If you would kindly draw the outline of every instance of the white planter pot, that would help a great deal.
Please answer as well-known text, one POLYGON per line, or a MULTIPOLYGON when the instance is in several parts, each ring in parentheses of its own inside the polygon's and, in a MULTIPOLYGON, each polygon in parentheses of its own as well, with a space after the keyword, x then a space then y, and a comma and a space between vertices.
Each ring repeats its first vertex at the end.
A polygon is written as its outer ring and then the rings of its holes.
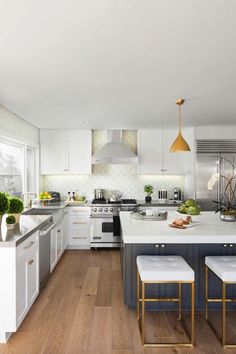
POLYGON ((7 229, 9 230, 13 230, 15 228, 15 224, 7 224, 7 229))

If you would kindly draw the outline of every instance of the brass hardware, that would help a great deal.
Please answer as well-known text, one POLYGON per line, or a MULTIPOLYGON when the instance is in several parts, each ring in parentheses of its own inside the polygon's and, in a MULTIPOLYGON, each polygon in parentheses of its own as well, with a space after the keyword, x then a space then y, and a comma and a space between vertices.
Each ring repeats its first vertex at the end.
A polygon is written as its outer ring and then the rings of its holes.
POLYGON ((24 249, 28 249, 34 245, 35 241, 31 241, 28 246, 25 246, 24 249))
POLYGON ((194 310, 195 306, 194 298, 195 300, 195 295, 194 291, 195 287, 195 282, 171 281, 142 281, 140 277, 138 269, 137 270, 137 283, 136 316, 138 321, 141 337, 142 343, 144 347, 152 347, 175 348, 186 347, 191 348, 194 346, 195 330, 195 326, 194 319, 195 314, 194 310), (182 324, 185 332, 189 340, 189 343, 145 343, 145 303, 148 302, 162 302, 160 301, 167 302, 179 302, 178 317, 182 324), (174 283, 179 285, 179 291, 178 298, 145 298, 145 284, 172 284, 174 283), (191 284, 191 335, 188 334, 184 327, 184 325, 181 320, 182 318, 182 308, 181 304, 182 292, 182 284, 191 284), (140 316, 140 301, 142 310, 141 313, 141 319, 140 316), (141 299, 140 296, 140 281, 141 283, 141 299))
POLYGON ((171 146, 170 151, 171 152, 177 152, 186 151, 190 151, 190 148, 188 144, 184 138, 183 138, 181 130, 182 121, 181 106, 185 101, 184 99, 180 98, 176 100, 176 104, 178 105, 179 113, 179 129, 177 137, 171 146))
POLYGON ((28 260, 28 265, 32 265, 34 262, 34 260, 32 258, 29 262, 28 260))
POLYGON ((182 297, 182 288, 181 283, 177 284, 179 285, 178 294, 179 296, 177 300, 179 304, 179 314, 178 319, 181 320, 182 314, 181 315, 182 309, 181 303, 182 297))
MULTIPOLYGON (((208 275, 209 273, 209 269, 206 265, 205 268, 205 317, 210 327, 215 334, 217 338, 222 344, 223 348, 236 348, 236 344, 226 344, 226 304, 229 302, 236 302, 236 299, 234 299, 226 298, 227 290, 227 285, 234 284, 236 284, 236 282, 225 282, 221 279, 214 273, 221 281, 222 283, 222 298, 208 298, 209 277, 208 275), (211 323, 208 318, 208 303, 210 302, 222 302, 222 338, 220 339, 215 329, 211 323)), ((228 245, 224 245, 224 247, 227 246, 228 245)))

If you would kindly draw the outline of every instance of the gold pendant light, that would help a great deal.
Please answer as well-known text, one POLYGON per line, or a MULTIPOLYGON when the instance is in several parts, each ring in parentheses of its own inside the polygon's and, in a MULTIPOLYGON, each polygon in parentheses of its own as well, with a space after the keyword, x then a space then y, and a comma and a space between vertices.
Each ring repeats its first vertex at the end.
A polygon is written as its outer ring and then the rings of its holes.
POLYGON ((171 152, 177 152, 186 151, 190 151, 190 148, 188 144, 184 138, 183 137, 181 131, 182 118, 181 111, 181 106, 185 101, 185 100, 181 98, 176 100, 176 104, 178 105, 179 111, 179 130, 177 138, 175 140, 171 146, 170 151, 171 152))

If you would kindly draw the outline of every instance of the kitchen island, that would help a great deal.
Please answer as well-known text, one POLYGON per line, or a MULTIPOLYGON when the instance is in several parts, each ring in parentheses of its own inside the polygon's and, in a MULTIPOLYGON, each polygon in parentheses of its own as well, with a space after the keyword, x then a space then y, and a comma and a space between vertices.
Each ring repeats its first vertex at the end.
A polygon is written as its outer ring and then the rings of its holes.
MULTIPOLYGON (((148 221, 132 219, 129 212, 120 212, 120 216, 122 233, 121 262, 123 280, 124 302, 131 308, 135 308, 136 304, 136 257, 139 255, 179 255, 183 257, 195 271, 196 291, 196 309, 204 309, 204 272, 205 256, 220 255, 236 255, 236 223, 232 223, 222 222, 217 214, 213 212, 202 212, 200 215, 192 217, 194 221, 198 221, 199 225, 186 229, 176 229, 169 226, 172 220, 178 217, 184 217, 173 212, 169 212, 167 221, 148 221)), ((164 297, 177 296, 177 286, 173 284, 164 284, 162 285, 148 285, 147 290, 148 296, 157 296, 164 297)), ((220 281, 211 273, 209 291, 210 297, 220 297, 221 294, 220 281)), ((183 308, 190 308, 190 291, 189 286, 185 285, 182 292, 183 298, 183 308)), ((172 309, 176 307, 175 303, 153 303, 147 304, 147 307, 155 308, 172 309)), ((228 288, 228 295, 232 297, 236 287, 233 285, 228 288)), ((219 303, 212 303, 209 308, 219 308, 219 303)), ((230 304, 229 307, 234 305, 230 304)))

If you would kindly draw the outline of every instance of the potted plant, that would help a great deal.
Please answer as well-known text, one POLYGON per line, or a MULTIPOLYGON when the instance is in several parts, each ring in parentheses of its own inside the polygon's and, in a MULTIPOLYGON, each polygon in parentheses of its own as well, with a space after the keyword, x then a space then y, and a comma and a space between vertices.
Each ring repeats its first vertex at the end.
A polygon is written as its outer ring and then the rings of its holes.
POLYGON ((224 158, 224 162, 229 164, 230 166, 230 170, 228 174, 226 175, 219 175, 219 182, 220 182, 225 185, 223 196, 221 200, 219 201, 214 201, 217 205, 216 213, 220 211, 220 217, 222 221, 232 221, 230 222, 236 221, 236 182, 235 167, 233 163, 231 161, 224 158))
POLYGON ((152 187, 149 183, 148 185, 145 185, 144 188, 144 192, 146 193, 145 202, 147 203, 151 203, 152 200, 151 195, 152 193, 153 195, 153 185, 152 187))
POLYGON ((5 193, 0 192, 0 228, 1 226, 2 219, 3 215, 7 212, 9 206, 9 202, 7 197, 5 193))
POLYGON ((7 228, 9 230, 13 230, 15 226, 16 222, 16 220, 14 216, 12 215, 8 216, 7 216, 6 220, 7 228))
POLYGON ((20 198, 15 197, 11 197, 10 196, 9 201, 8 215, 13 215, 15 217, 16 221, 16 223, 19 223, 20 215, 22 212, 24 208, 23 203, 20 198))

